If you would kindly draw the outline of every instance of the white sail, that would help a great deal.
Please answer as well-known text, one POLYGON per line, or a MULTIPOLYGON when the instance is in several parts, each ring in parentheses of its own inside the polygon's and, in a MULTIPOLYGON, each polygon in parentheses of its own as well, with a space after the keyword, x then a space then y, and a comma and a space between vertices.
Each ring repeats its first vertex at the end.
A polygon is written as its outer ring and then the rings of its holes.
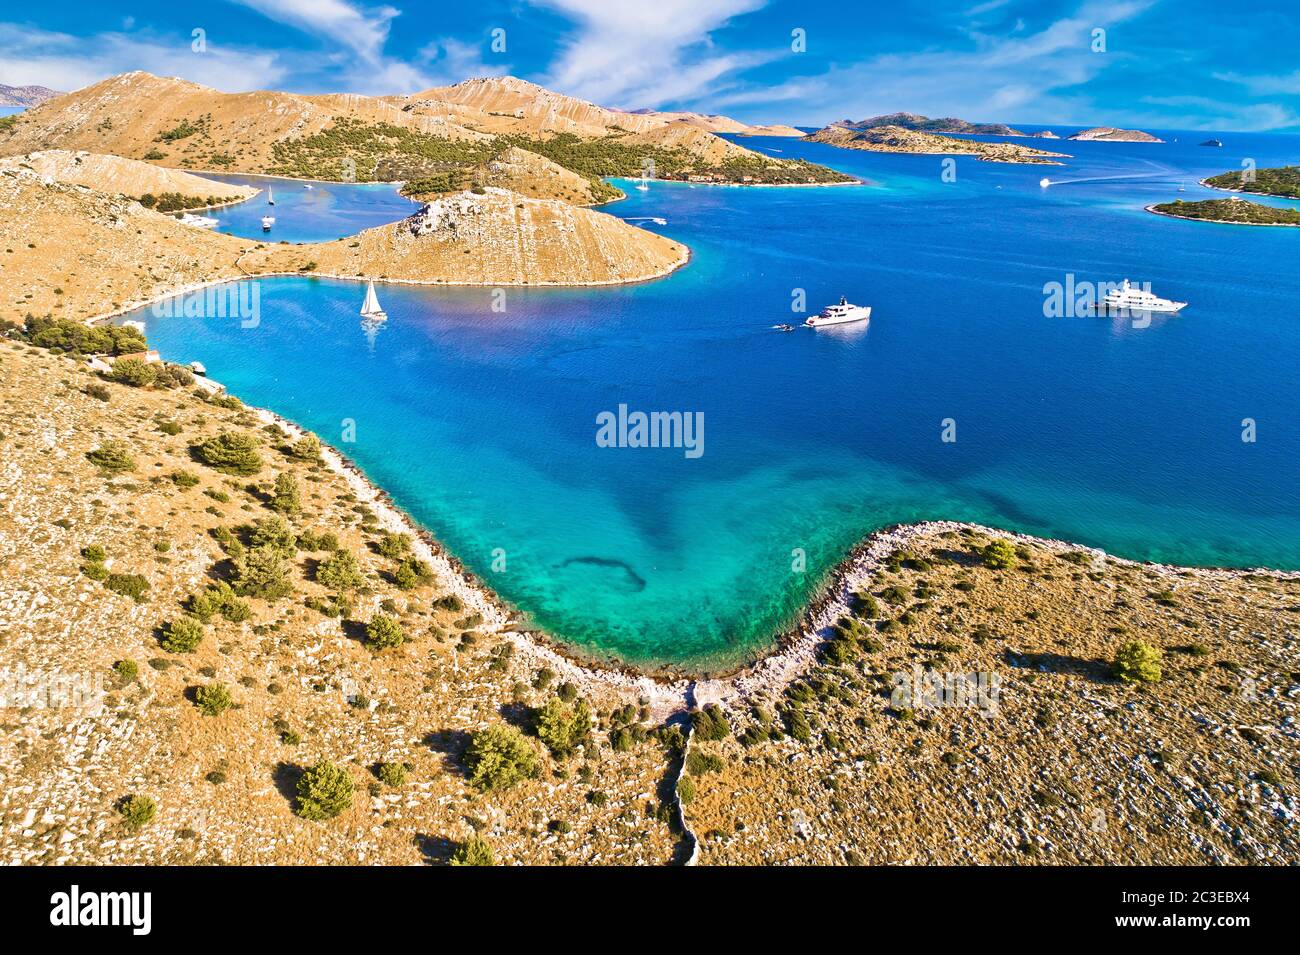
POLYGON ((384 317, 385 314, 379 303, 373 281, 368 283, 365 298, 360 313, 363 317, 384 317))
POLYGON ((268 186, 268 204, 274 205, 275 203, 273 191, 274 190, 269 187, 268 186))

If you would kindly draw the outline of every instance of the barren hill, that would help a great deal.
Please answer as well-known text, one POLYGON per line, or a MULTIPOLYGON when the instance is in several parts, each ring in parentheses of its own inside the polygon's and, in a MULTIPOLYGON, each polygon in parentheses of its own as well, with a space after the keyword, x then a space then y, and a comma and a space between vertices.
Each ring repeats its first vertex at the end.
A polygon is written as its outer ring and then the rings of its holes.
POLYGON ((12 155, 48 148, 83 149, 188 168, 262 172, 272 163, 272 145, 278 140, 321 132, 342 118, 411 128, 452 139, 480 139, 479 135, 435 117, 404 111, 381 99, 354 95, 305 96, 271 91, 228 94, 177 78, 165 78, 138 71, 114 77, 52 100, 19 116, 10 135, 0 134, 0 155, 12 155))
POLYGON ((689 251, 677 242, 629 225, 614 217, 554 200, 526 198, 503 189, 487 187, 481 193, 463 192, 439 198, 405 220, 365 231, 352 238, 311 246, 268 246, 247 255, 242 264, 252 272, 300 271, 309 260, 320 274, 434 283, 498 285, 609 284, 641 280, 666 274, 686 261, 689 251))
POLYGON ((0 84, 0 106, 18 106, 29 107, 38 105, 47 100, 60 95, 57 91, 38 85, 12 86, 0 84))
POLYGON ((764 156, 717 137, 708 128, 749 129, 722 117, 672 113, 631 113, 609 110, 511 77, 471 80, 409 96, 370 97, 348 94, 307 96, 269 91, 228 94, 185 81, 134 71, 50 101, 0 128, 0 157, 53 148, 89 150, 175 167, 269 173, 307 178, 367 181, 420 181, 416 194, 448 193, 470 184, 495 181, 481 169, 511 145, 536 152, 590 181, 586 189, 553 188, 554 170, 542 164, 510 162, 514 169, 505 183, 530 195, 566 197, 571 192, 580 204, 617 194, 597 182, 603 176, 636 174, 645 158, 654 158, 660 167, 711 181, 809 182, 842 179, 831 172, 764 156), (580 157, 564 142, 544 150, 538 145, 567 137, 588 145, 580 157), (526 184, 525 174, 534 167, 542 180, 526 184))
POLYGON ((427 283, 476 284, 609 284, 655 278, 686 262, 689 252, 684 246, 606 215, 552 200, 526 198, 502 189, 488 188, 482 196, 467 192, 435 203, 418 216, 332 243, 273 246, 185 225, 170 216, 148 210, 132 199, 54 180, 19 166, 0 173, 0 321, 19 322, 28 314, 83 319, 127 309, 189 286, 274 271, 306 271, 427 283))
POLYGON ((186 226, 166 215, 147 210, 134 200, 90 190, 84 186, 51 181, 28 169, 10 169, 0 172, 0 276, 0 320, 19 321, 28 313, 82 319, 143 303, 164 289, 242 275, 234 263, 253 242, 186 226))
POLYGON ((133 198, 170 193, 203 200, 214 199, 223 202, 237 201, 249 198, 258 191, 254 188, 224 183, 130 159, 82 151, 46 150, 0 160, 0 169, 26 168, 54 181, 85 186, 103 193, 124 195, 133 198))

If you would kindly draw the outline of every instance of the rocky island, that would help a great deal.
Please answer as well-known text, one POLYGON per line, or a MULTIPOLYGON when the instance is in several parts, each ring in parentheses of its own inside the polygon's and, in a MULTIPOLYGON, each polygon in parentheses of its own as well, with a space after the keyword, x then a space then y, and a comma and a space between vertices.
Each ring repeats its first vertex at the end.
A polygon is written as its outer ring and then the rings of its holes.
POLYGON ((1064 154, 1049 152, 1011 143, 989 143, 914 131, 898 126, 869 127, 860 129, 837 124, 833 124, 805 137, 808 141, 825 143, 843 148, 882 152, 936 155, 973 155, 988 162, 1061 165, 1057 160, 1068 157, 1064 154))
POLYGON ((1148 211, 1163 215, 1186 219, 1231 224, 1267 226, 1300 226, 1300 209, 1271 206, 1235 198, 1185 202, 1181 200, 1147 206, 1148 211))
POLYGON ((1084 130, 1067 137, 1073 141, 1100 141, 1161 143, 1165 141, 1148 133, 1137 130, 1128 130, 1111 127, 1096 127, 1084 130))
POLYGON ((1230 171, 1201 180, 1201 185, 1229 191, 1288 198, 1300 198, 1300 166, 1285 166, 1272 168, 1256 169, 1248 173, 1244 171, 1230 171))

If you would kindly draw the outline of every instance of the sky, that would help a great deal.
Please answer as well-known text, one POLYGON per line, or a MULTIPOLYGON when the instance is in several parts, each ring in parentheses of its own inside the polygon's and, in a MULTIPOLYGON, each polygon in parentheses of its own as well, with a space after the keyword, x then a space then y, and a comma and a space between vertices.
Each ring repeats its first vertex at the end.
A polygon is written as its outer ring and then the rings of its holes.
POLYGON ((900 110, 986 122, 1249 131, 1300 131, 1300 1, 1254 0, 1244 9, 1222 0, 892 0, 888 3, 835 0, 399 0, 383 4, 344 0, 145 0, 131 4, 61 0, 57 3, 9 5, 0 14, 0 83, 71 90, 131 69, 181 77, 230 92, 266 88, 303 92, 408 93, 477 76, 511 74, 613 108, 689 109, 724 113, 743 120, 813 126, 900 110))

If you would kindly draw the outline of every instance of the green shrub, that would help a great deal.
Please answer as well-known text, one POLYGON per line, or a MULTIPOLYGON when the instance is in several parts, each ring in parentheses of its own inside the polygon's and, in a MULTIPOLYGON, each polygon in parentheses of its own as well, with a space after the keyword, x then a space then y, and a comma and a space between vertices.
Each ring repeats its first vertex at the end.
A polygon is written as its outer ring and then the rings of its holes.
POLYGON ((138 574, 129 574, 113 573, 108 575, 104 581, 104 586, 108 589, 121 595, 129 597, 138 603, 146 602, 149 583, 144 577, 138 574))
POLYGON ((311 531, 305 531, 298 537, 297 544, 299 549, 307 551, 334 551, 339 549, 339 542, 337 536, 331 532, 322 533, 311 531))
POLYGON ((267 547, 275 550, 287 558, 295 557, 297 549, 297 538, 292 528, 284 518, 277 514, 257 521, 249 532, 248 540, 251 547, 267 547))
POLYGON ((156 387, 167 389, 183 387, 188 387, 194 384, 194 374, 188 369, 179 365, 167 363, 158 368, 154 383, 156 387))
POLYGON ((195 693, 195 703, 206 716, 218 716, 234 704, 228 688, 225 684, 217 682, 198 687, 195 693))
POLYGON ((566 758, 590 738, 591 722, 591 711, 585 700, 577 700, 571 704, 554 697, 534 714, 534 729, 539 738, 556 758, 566 758))
POLYGON ((122 800, 118 805, 118 809, 127 828, 133 831, 138 830, 153 820, 156 814, 157 807, 153 799, 147 796, 132 795, 122 800))
POLYGON ((348 550, 338 550, 316 567, 315 580, 323 586, 335 591, 349 591, 358 589, 364 584, 365 579, 356 556, 348 550))
POLYGON ((124 685, 132 682, 138 678, 138 665, 134 660, 124 659, 116 662, 113 666, 113 670, 120 683, 124 685))
POLYGON ((721 771, 724 766, 723 760, 716 755, 704 753, 698 750, 692 750, 688 755, 685 762, 686 773, 695 776, 699 776, 721 771))
POLYGON ((688 776, 684 775, 679 779, 677 786, 677 794, 680 801, 683 805, 690 804, 696 796, 697 792, 695 781, 688 776))
POLYGON ((296 513, 301 510, 301 498, 298 484, 293 475, 287 472, 282 472, 277 477, 272 494, 268 503, 271 508, 282 513, 296 513))
POLYGON ((399 622, 393 618, 385 615, 375 615, 368 623, 366 627, 366 638, 367 644, 371 650, 379 651, 400 646, 405 642, 405 637, 399 622))
POLYGON ((1015 548, 1007 541, 999 539, 992 541, 981 549, 980 554, 985 566, 994 569, 1009 569, 1015 566, 1017 558, 1015 548))
POLYGON ((430 582, 433 577, 432 568, 424 561, 412 556, 403 559, 394 572, 393 581, 398 588, 404 590, 410 590, 430 582))
POLYGON ((447 594, 434 601, 432 605, 433 609, 437 609, 446 610, 455 613, 461 612, 464 608, 463 602, 459 596, 455 594, 447 594))
POLYGON ((384 762, 379 764, 376 771, 377 778, 386 785, 393 788, 399 788, 404 785, 407 777, 407 769, 402 763, 384 762))
POLYGON ((491 848, 488 842, 478 835, 473 835, 465 841, 459 844, 448 861, 451 866, 493 866, 495 862, 491 848))
POLYGON ((241 476, 248 476, 258 473, 263 465, 258 450, 259 444, 256 436, 243 432, 223 432, 197 445, 195 450, 200 460, 221 472, 241 476))
POLYGON ((203 625, 193 617, 182 617, 169 623, 166 628, 161 643, 162 647, 169 652, 178 653, 190 653, 195 651, 203 639, 204 634, 203 625))
POLYGON ((171 474, 171 481, 178 487, 185 489, 193 488, 200 483, 199 477, 191 471, 181 470, 171 474))
POLYGON ((105 550, 101 545, 93 544, 85 547, 81 549, 80 553, 88 562, 95 563, 101 563, 106 560, 107 555, 105 550))
POLYGON ((256 597, 264 600, 273 601, 288 595, 293 590, 289 577, 291 566, 282 550, 273 545, 247 547, 232 558, 234 568, 233 589, 240 596, 256 597))
POLYGON ((109 475, 113 475, 135 470, 136 464, 129 452, 129 447, 125 442, 118 440, 110 440, 102 443, 86 455, 88 459, 93 464, 103 473, 109 475))
POLYGON ((231 622, 243 622, 251 616, 251 610, 247 602, 240 600, 229 583, 223 581, 212 585, 190 597, 186 606, 187 611, 205 623, 210 621, 218 613, 231 622))
POLYGON ((1114 673, 1120 679, 1126 682, 1158 682, 1162 676, 1161 662, 1163 658, 1162 651, 1142 641, 1128 641, 1119 648, 1114 663, 1114 673))
POLYGON ((720 707, 714 703, 710 703, 702 710, 696 710, 691 714, 692 722, 696 736, 700 739, 708 741, 718 741, 726 738, 731 733, 731 729, 720 707))
POLYGON ((397 560, 410 552, 411 542, 409 535, 402 533, 386 533, 379 542, 378 549, 381 555, 390 559, 397 560))
POLYGON ((307 770, 299 780, 297 786, 297 798, 295 810, 300 817, 311 820, 326 820, 336 817, 351 807, 354 794, 354 784, 349 774, 342 768, 326 760, 307 770))
POLYGON ((289 455, 297 459, 307 461, 316 461, 320 457, 322 446, 318 437, 309 432, 288 448, 289 455))
POLYGON ((850 599, 851 610, 856 615, 865 619, 873 619, 881 616, 879 604, 871 594, 858 592, 853 594, 850 599))
POLYGON ((526 738, 513 727, 497 724, 474 733, 464 758, 471 784, 484 791, 503 789, 535 775, 538 768, 537 752, 526 738))
POLYGON ((107 568, 104 564, 95 562, 88 562, 81 567, 81 572, 91 580, 102 581, 108 577, 109 573, 107 568))
POLYGON ((154 365, 140 359, 123 357, 116 360, 108 374, 109 380, 134 387, 145 387, 153 383, 157 377, 157 370, 154 365))

